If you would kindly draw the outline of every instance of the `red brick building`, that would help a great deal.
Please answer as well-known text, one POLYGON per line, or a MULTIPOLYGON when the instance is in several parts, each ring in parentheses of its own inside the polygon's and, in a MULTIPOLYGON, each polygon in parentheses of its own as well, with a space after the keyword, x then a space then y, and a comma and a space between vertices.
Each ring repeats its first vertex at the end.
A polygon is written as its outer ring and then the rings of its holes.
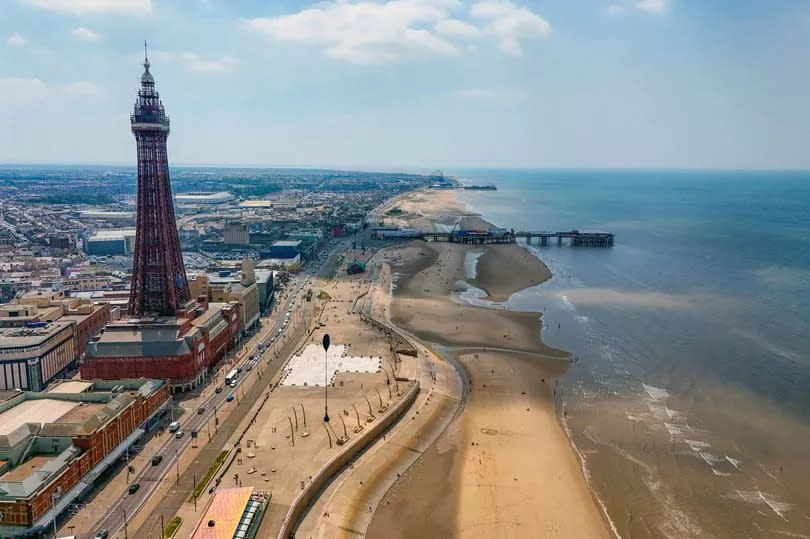
POLYGON ((108 325, 98 341, 91 343, 81 370, 82 379, 105 379, 146 376, 168 380, 174 391, 185 391, 195 388, 203 382, 209 368, 222 358, 232 347, 238 337, 241 324, 238 307, 235 303, 221 304, 212 303, 178 317, 164 317, 123 320, 108 325))
POLYGON ((0 536, 12 535, 16 526, 45 529, 54 517, 53 502, 58 499, 56 514, 60 512, 90 489, 98 475, 150 427, 169 398, 169 387, 160 380, 127 380, 80 382, 73 381, 58 383, 46 393, 24 392, 0 404, 0 421, 7 425, 4 416, 31 416, 31 420, 39 426, 38 430, 28 428, 29 421, 0 431, 0 495, 0 510, 4 518, 0 528, 0 536), (46 439, 56 449, 47 453, 18 451, 20 446, 45 447, 32 438, 46 439), (61 385, 82 384, 87 387, 78 393, 72 389, 60 394, 61 385))

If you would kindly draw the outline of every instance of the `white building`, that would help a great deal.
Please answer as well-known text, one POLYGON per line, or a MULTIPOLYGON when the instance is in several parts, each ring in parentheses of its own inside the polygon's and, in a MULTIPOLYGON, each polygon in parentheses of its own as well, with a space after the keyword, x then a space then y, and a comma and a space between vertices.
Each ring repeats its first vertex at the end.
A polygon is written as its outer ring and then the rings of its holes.
POLYGON ((179 204, 221 204, 233 201, 236 198, 231 193, 225 192, 217 192, 215 193, 191 193, 177 194, 175 197, 175 201, 179 204))

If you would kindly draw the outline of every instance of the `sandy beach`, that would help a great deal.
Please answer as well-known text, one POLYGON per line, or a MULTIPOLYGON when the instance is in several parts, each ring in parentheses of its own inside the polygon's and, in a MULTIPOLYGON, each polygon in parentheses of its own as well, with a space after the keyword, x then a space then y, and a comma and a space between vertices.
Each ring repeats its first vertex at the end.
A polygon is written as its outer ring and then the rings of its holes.
MULTIPOLYGON (((580 465, 555 415, 553 403, 554 381, 569 365, 569 354, 542 344, 540 313, 522 313, 473 306, 454 300, 452 296, 465 276, 464 261, 468 251, 480 252, 475 278, 467 282, 486 291, 490 300, 503 301, 517 291, 543 282, 551 276, 544 264, 516 245, 471 246, 437 243, 413 242, 388 249, 385 257, 398 278, 391 306, 391 321, 434 346, 456 363, 467 388, 465 405, 441 437, 391 489, 375 515, 367 534, 372 537, 609 537, 608 528, 587 487, 580 465)), ((445 190, 434 199, 425 193, 411 194, 393 203, 394 207, 406 208, 410 215, 439 216, 446 221, 481 219, 466 213, 445 190)))

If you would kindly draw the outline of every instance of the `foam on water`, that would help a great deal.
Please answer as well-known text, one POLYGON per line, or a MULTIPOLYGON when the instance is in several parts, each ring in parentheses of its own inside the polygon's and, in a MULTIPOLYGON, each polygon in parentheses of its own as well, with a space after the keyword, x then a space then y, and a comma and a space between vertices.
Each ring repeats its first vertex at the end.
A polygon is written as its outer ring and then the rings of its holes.
POLYGON ((725 459, 733 466, 738 470, 741 471, 740 465, 743 461, 727 456, 729 455, 725 455, 725 459))
POLYGON ((670 396, 669 392, 665 389, 642 383, 642 385, 649 396, 652 400, 660 401, 668 399, 670 396))
POLYGON ((746 503, 755 504, 766 504, 774 513, 787 522, 785 514, 794 507, 792 504, 779 500, 771 494, 760 491, 762 490, 750 491, 744 491, 739 489, 735 489, 738 499, 746 503))

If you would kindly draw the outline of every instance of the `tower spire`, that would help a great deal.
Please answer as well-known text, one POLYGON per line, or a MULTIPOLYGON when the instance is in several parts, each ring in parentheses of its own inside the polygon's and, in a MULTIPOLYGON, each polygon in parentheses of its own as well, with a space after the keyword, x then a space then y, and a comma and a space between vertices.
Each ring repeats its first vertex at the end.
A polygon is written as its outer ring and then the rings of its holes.
POLYGON ((150 65, 148 58, 147 47, 147 42, 148 41, 144 40, 144 54, 145 58, 144 60, 144 64, 143 64, 146 71, 148 72, 150 65))

